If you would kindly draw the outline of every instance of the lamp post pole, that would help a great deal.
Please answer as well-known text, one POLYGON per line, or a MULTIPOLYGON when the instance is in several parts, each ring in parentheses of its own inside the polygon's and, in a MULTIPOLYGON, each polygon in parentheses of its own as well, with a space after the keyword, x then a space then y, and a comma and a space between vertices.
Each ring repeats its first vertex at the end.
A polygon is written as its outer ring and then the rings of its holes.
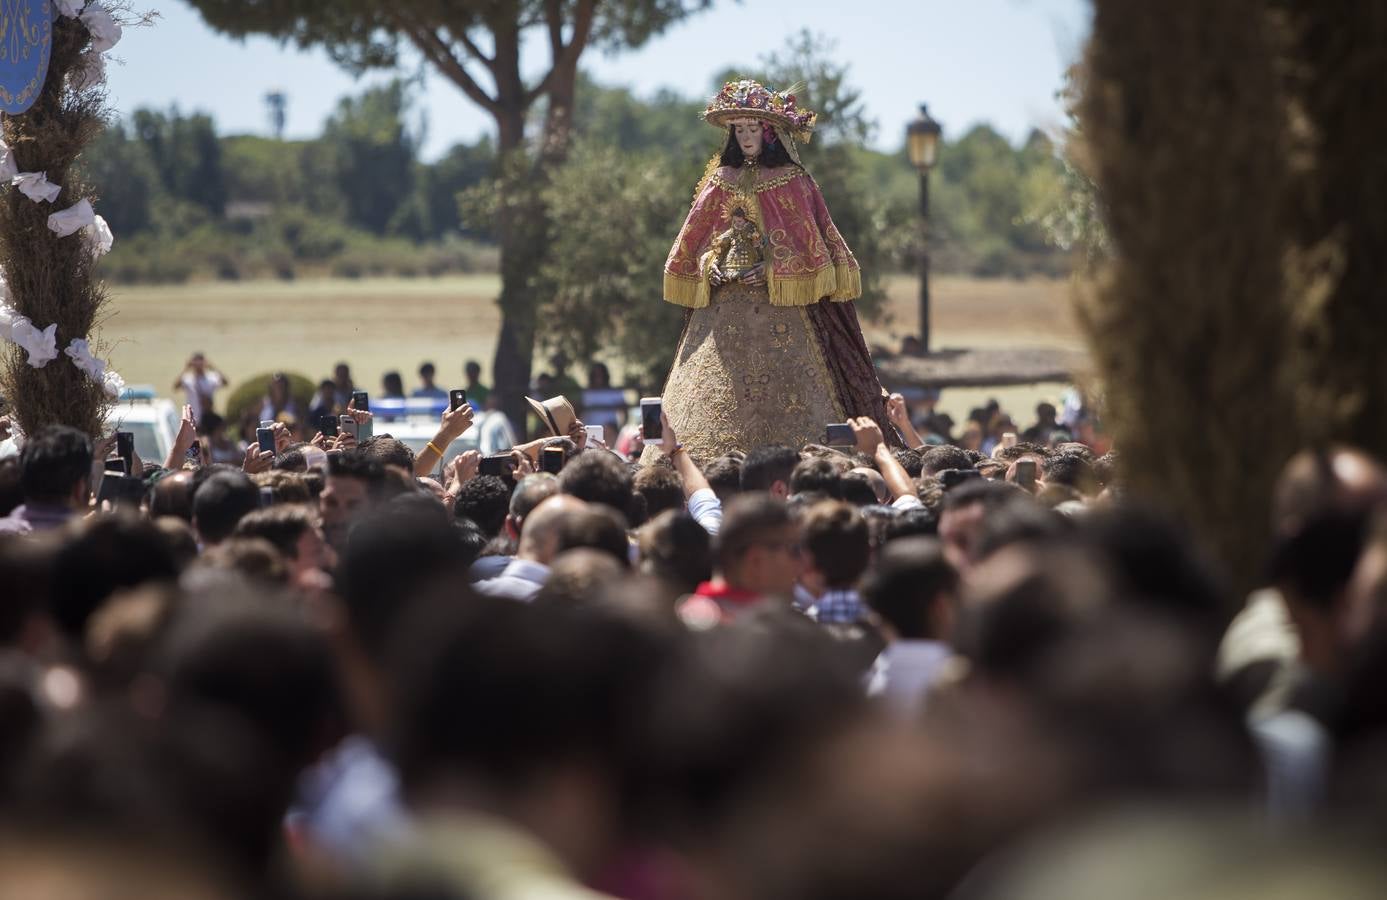
POLYGON ((920 173, 920 253, 919 336, 921 353, 928 353, 931 347, 930 326, 931 317, 929 235, 929 169, 925 168, 920 173))
POLYGON ((910 162, 918 170, 920 181, 920 314, 919 335, 920 353, 930 352, 930 266, 928 241, 929 237, 929 173, 937 161, 940 137, 942 132, 940 124, 929 116, 926 106, 921 105, 917 117, 908 124, 906 131, 907 142, 906 149, 910 162))

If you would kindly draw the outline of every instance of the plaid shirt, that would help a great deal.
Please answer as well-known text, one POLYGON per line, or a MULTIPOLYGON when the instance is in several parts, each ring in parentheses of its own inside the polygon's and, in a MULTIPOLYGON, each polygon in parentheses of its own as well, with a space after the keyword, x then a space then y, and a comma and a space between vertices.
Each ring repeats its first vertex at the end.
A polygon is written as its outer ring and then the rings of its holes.
POLYGON ((831 589, 824 593, 810 610, 809 615, 821 624, 851 624, 867 619, 867 610, 856 590, 831 589))

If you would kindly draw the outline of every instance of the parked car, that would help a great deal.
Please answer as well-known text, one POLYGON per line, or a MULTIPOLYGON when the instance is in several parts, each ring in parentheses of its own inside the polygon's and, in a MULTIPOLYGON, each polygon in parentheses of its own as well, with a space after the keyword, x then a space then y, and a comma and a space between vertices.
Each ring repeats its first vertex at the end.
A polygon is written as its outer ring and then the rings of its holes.
POLYGON ((128 431, 134 434, 136 452, 142 461, 162 464, 173 446, 180 426, 179 412, 173 401, 156 397, 153 387, 141 385, 127 388, 116 405, 106 415, 106 426, 111 431, 128 431))

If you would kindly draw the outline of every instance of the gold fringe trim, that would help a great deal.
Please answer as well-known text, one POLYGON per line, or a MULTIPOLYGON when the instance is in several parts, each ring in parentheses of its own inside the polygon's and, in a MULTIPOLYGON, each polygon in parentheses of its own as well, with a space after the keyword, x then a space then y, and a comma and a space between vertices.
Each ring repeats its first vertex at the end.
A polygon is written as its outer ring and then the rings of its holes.
MULTIPOLYGON (((861 271, 844 264, 819 269, 814 275, 789 278, 775 278, 771 265, 766 267, 767 288, 771 305, 784 307, 807 306, 823 301, 842 302, 857 299, 861 294, 861 271)), ((711 299, 711 287, 706 276, 708 253, 699 262, 705 273, 704 277, 697 279, 665 272, 663 293, 665 301, 673 304, 695 309, 708 307, 711 299)))
POLYGON ((691 308, 703 308, 709 306, 711 290, 706 278, 696 279, 665 272, 663 292, 665 301, 673 304, 691 308))
POLYGON ((812 275, 789 278, 775 276, 771 265, 766 266, 768 290, 771 304, 777 306, 809 306, 826 299, 836 303, 856 299, 861 295, 861 271, 844 264, 822 268, 812 275))

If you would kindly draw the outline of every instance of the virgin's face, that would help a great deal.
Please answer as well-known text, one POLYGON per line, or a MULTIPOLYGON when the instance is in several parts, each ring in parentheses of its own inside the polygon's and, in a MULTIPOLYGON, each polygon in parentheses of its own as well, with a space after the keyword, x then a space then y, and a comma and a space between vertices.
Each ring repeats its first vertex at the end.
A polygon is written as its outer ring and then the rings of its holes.
POLYGON ((739 122, 734 125, 734 136, 744 156, 749 159, 759 156, 763 143, 762 124, 754 119, 746 122, 739 122))

